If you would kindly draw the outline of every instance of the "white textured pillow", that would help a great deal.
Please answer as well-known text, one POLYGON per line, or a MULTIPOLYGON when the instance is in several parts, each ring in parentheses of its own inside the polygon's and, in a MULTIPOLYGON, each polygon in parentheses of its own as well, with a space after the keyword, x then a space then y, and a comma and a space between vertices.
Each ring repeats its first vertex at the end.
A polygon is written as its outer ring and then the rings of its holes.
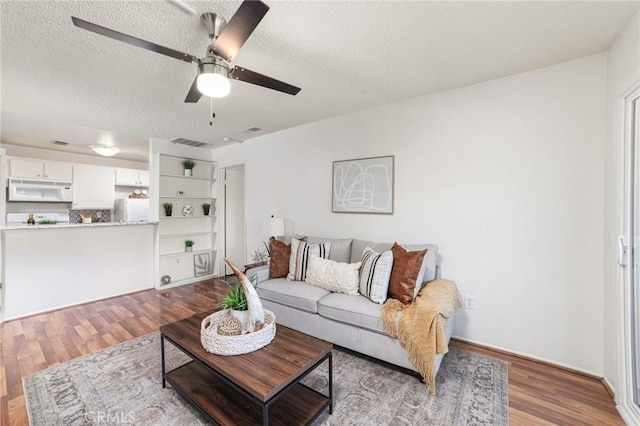
POLYGON ((293 239, 291 243, 291 253, 289 263, 289 272, 286 278, 291 281, 304 281, 306 276, 310 254, 314 254, 324 259, 328 259, 331 246, 331 242, 325 242, 317 244, 309 244, 303 241, 293 239))
POLYGON ((393 265, 393 254, 391 250, 386 251, 382 253, 378 253, 366 246, 362 256, 362 266, 360 274, 359 293, 368 298, 373 302, 381 304, 385 302, 387 298, 389 283, 393 265))
POLYGON ((323 259, 314 254, 311 254, 309 260, 305 282, 332 292, 342 293, 350 295, 357 295, 359 284, 359 273, 361 262, 352 264, 323 259))

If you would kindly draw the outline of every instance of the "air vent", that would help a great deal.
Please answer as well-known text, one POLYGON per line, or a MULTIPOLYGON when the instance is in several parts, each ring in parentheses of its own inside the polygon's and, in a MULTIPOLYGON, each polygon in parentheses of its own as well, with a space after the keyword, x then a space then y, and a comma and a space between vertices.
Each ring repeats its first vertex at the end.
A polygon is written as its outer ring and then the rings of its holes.
POLYGON ((181 138, 175 138, 170 141, 171 142, 175 144, 188 146, 200 148, 211 147, 213 146, 213 144, 202 142, 187 139, 181 138))
POLYGON ((261 128, 257 127, 252 127, 245 130, 241 131, 241 133, 249 133, 258 132, 262 130, 261 128))
POLYGON ((52 144, 61 146, 65 146, 69 144, 68 142, 58 141, 59 140, 54 140, 50 142, 52 143, 52 144))

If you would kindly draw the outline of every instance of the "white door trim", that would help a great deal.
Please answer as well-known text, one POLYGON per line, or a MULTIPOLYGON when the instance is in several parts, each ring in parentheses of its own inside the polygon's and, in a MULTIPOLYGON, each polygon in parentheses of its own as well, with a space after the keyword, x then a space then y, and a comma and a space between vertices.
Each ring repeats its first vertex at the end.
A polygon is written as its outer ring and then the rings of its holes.
MULTIPOLYGON (((633 267, 619 267, 616 282, 616 356, 618 367, 617 387, 615 398, 618 410, 627 424, 640 424, 640 410, 634 402, 632 358, 633 354, 632 341, 632 322, 631 289, 633 267)), ((629 243, 629 248, 633 247, 632 225, 633 215, 634 156, 634 149, 639 150, 640 146, 634 146, 632 122, 633 104, 635 100, 640 98, 640 82, 635 82, 632 87, 619 97, 616 107, 616 138, 619 142, 622 154, 618 158, 619 181, 618 190, 622 196, 618 198, 620 231, 620 236, 625 237, 629 243)), ((627 265, 631 266, 631 250, 628 250, 627 265)), ((640 252, 635 254, 640 257, 640 252)), ((639 169, 634 173, 640 173, 639 169)))
MULTIPOLYGON (((227 273, 232 274, 232 271, 228 268, 224 259, 227 255, 226 251, 227 247, 226 242, 226 183, 226 171, 230 169, 235 169, 242 168, 244 177, 243 180, 243 201, 244 221, 243 226, 244 240, 242 245, 243 251, 243 258, 245 263, 247 256, 247 230, 246 219, 247 215, 246 184, 246 163, 240 163, 233 165, 219 168, 220 193, 219 216, 220 223, 218 229, 219 244, 221 253, 219 267, 220 265, 220 276, 226 276, 227 273)), ((244 263, 241 265, 236 265, 242 270, 244 266, 244 263)))

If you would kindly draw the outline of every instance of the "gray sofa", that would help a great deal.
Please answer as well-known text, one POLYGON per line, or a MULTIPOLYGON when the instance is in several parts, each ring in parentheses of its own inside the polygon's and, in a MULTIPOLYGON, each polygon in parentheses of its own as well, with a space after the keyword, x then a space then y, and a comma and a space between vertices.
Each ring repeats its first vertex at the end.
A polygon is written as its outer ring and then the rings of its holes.
MULTIPOLYGON (((285 278, 268 279, 268 265, 248 270, 246 276, 256 275, 258 279, 257 291, 265 308, 275 313, 277 323, 338 345, 407 369, 416 370, 397 338, 390 337, 382 327, 380 316, 382 305, 373 302, 361 295, 355 296, 332 292, 298 281, 289 281, 285 278)), ((380 252, 391 249, 392 243, 379 243, 355 239, 335 239, 312 237, 307 237, 307 242, 312 244, 324 241, 332 241, 329 259, 341 262, 355 263, 361 260, 363 250, 368 247, 380 252)), ((438 246, 430 244, 424 245, 402 245, 409 251, 428 249, 423 264, 425 270, 423 282, 427 282, 436 278, 437 272, 438 246)), ((453 331, 455 321, 453 316, 449 321, 445 332, 448 343, 453 331)), ((437 355, 435 362, 435 372, 437 372, 444 355, 437 355)))

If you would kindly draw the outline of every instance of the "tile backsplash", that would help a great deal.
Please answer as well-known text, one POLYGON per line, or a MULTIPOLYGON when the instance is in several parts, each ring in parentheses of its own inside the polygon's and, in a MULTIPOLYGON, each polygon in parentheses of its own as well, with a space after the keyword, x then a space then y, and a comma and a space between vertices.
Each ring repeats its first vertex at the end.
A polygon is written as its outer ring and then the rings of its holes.
POLYGON ((69 210, 69 219, 70 223, 81 223, 82 221, 80 214, 91 214, 92 219, 95 220, 99 217, 99 222, 111 222, 111 218, 112 212, 111 210, 69 210))

